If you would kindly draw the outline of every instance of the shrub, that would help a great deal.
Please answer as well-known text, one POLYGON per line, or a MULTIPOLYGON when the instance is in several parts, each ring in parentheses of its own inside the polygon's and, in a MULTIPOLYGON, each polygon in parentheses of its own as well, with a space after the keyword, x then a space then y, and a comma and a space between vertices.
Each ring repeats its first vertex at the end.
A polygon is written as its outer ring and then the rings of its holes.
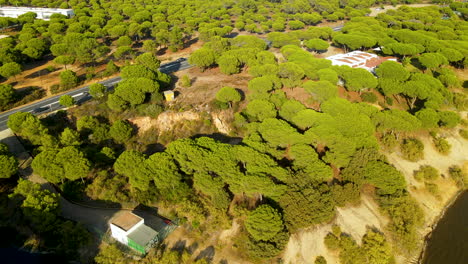
POLYGON ((181 86, 184 87, 190 87, 191 85, 191 81, 188 75, 183 75, 181 79, 181 86))
POLYGON ((425 186, 429 193, 430 193, 435 196, 439 196, 439 189, 437 185, 433 183, 425 182, 425 186))
POLYGON ((420 140, 413 138, 408 138, 410 139, 405 139, 401 145, 401 151, 402 153, 404 158, 410 161, 415 162, 419 160, 424 158, 424 154, 423 149, 424 151, 424 145, 420 140))
POLYGON ((386 134, 381 137, 381 141, 384 146, 388 151, 392 152, 398 144, 399 143, 395 135, 393 134, 386 134))
POLYGON ((359 203, 360 199, 360 191, 359 186, 352 183, 348 183, 342 186, 337 184, 336 184, 331 187, 331 190, 333 198, 335 202, 338 207, 342 207, 348 204, 355 204, 359 203))
POLYGON ((314 264, 327 264, 327 263, 326 259, 322 256, 317 256, 314 262, 314 264))
POLYGON ((468 140, 468 130, 462 129, 460 129, 459 131, 460 137, 461 135, 464 139, 468 140))
POLYGON ((325 236, 324 241, 324 243, 328 249, 332 250, 336 250, 340 248, 340 243, 339 238, 334 235, 335 234, 329 233, 325 236))
POLYGON ((377 102, 377 97, 374 93, 370 92, 365 92, 367 93, 362 93, 360 96, 363 101, 366 102, 373 103, 377 102))
POLYGON ((58 84, 54 84, 50 86, 50 90, 52 94, 56 94, 60 92, 60 85, 58 84))
POLYGON ((457 183, 457 186, 462 187, 467 186, 468 180, 468 175, 465 173, 463 171, 459 166, 455 165, 454 165, 449 168, 449 174, 452 179, 457 183))
POLYGON ((438 137, 440 138, 434 138, 433 141, 434 145, 438 152, 439 152, 444 155, 448 155, 450 153, 451 147, 451 146, 448 141, 444 138, 438 137))
POLYGON ((385 100, 386 104, 390 105, 389 106, 393 105, 393 99, 390 97, 386 97, 385 100))
POLYGON ((421 165, 419 169, 419 170, 416 171, 415 170, 413 175, 416 180, 420 181, 423 179, 430 181, 435 180, 439 177, 440 174, 438 170, 435 168, 429 165, 421 165))

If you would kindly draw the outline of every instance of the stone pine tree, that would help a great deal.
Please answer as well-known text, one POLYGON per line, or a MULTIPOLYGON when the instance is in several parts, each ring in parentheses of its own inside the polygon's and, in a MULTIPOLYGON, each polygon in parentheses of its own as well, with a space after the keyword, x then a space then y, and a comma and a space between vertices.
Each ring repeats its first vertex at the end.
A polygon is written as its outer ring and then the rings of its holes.
POLYGON ((282 217, 280 213, 277 210, 266 204, 261 205, 249 214, 245 223, 246 228, 249 233, 254 239, 259 240, 267 241, 271 239, 279 232, 284 228, 282 217))
POLYGON ((10 103, 14 101, 15 97, 16 91, 11 85, 7 84, 0 84, 0 110, 1 110, 10 103))
POLYGON ((66 107, 69 107, 75 104, 75 101, 73 97, 69 95, 62 95, 59 99, 59 104, 66 107))
POLYGON ((10 152, 7 145, 0 143, 0 178, 8 178, 15 174, 17 172, 18 168, 18 162, 17 160, 10 152))
POLYGON ((90 84, 89 91, 90 95, 94 98, 101 98, 105 95, 106 89, 106 88, 103 84, 99 83, 95 83, 91 85, 90 84))
POLYGON ((5 63, 4 65, 0 67, 0 75, 1 75, 6 78, 12 77, 14 76, 16 82, 16 75, 18 75, 22 70, 21 65, 15 62, 8 62, 10 63, 5 63))
POLYGON ((224 103, 228 103, 230 108, 231 106, 232 108, 232 103, 235 102, 239 102, 241 99, 241 94, 234 88, 226 86, 222 88, 217 92, 216 97, 217 100, 224 103))

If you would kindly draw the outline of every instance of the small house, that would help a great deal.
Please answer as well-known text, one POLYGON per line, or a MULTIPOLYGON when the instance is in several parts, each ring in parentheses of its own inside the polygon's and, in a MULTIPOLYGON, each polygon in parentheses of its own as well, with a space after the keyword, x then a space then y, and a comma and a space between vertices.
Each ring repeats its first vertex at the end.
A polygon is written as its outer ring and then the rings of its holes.
POLYGON ((175 99, 175 95, 174 91, 164 91, 163 93, 166 100, 167 101, 169 102, 174 100, 175 99))
POLYGON ((126 211, 119 214, 112 219, 111 218, 110 225, 111 233, 112 237, 121 243, 143 254, 145 254, 154 244, 158 242, 158 232, 144 224, 144 219, 130 212, 126 211))

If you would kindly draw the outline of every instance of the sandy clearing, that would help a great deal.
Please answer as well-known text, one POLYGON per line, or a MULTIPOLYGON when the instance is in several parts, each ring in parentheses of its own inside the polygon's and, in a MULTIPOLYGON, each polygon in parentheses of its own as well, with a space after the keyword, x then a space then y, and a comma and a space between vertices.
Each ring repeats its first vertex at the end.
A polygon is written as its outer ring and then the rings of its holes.
MULTIPOLYGON (((419 233, 422 237, 431 231, 431 227, 433 223, 450 200, 458 191, 456 185, 448 176, 448 168, 453 165, 459 165, 468 171, 468 141, 459 136, 456 128, 452 131, 443 133, 452 146, 452 150, 449 155, 445 156, 437 152, 432 143, 432 138, 426 137, 421 139, 425 146, 424 154, 425 158, 418 162, 410 162, 402 159, 401 154, 396 152, 387 155, 389 162, 395 165, 395 167, 403 173, 408 183, 410 193, 420 204, 426 215, 424 224, 419 233), (418 169, 420 165, 424 165, 428 164, 438 169, 446 177, 442 177, 434 182, 439 186, 440 192, 440 198, 435 197, 424 188, 424 183, 416 182, 413 177, 413 171, 418 169)), ((338 258, 336 254, 328 250, 324 245, 323 240, 327 233, 331 231, 332 224, 337 224, 341 227, 342 231, 351 235, 356 241, 360 242, 368 227, 374 227, 383 231, 385 227, 388 223, 389 219, 381 214, 378 206, 372 198, 367 196, 362 196, 360 205, 355 207, 341 208, 337 208, 337 216, 333 223, 317 226, 313 228, 304 230, 291 236, 285 251, 284 256, 285 263, 297 263, 312 264, 316 256, 321 255, 325 257, 329 263, 338 263, 338 258)), ((397 263, 405 263, 409 260, 401 256, 397 256, 397 263)))
POLYGON ((343 232, 351 235, 359 244, 368 227, 369 228, 376 228, 382 230, 389 220, 381 214, 375 201, 370 197, 366 196, 362 196, 362 202, 357 206, 337 209, 337 215, 333 223, 317 226, 313 228, 304 230, 291 236, 285 251, 283 259, 287 263, 294 263, 313 264, 316 256, 321 255, 325 257, 328 263, 339 263, 337 255, 327 249, 324 243, 324 237, 330 232, 333 224, 338 224, 341 228, 343 232))
POLYGON ((448 168, 453 165, 464 166, 468 161, 468 141, 459 136, 456 128, 452 131, 443 133, 446 137, 447 141, 452 145, 452 149, 449 155, 446 156, 439 153, 432 144, 432 139, 428 137, 420 138, 425 147, 424 152, 424 159, 417 162, 412 162, 402 159, 400 152, 395 152, 387 155, 390 162, 399 170, 403 173, 408 184, 410 193, 418 200, 426 214, 425 225, 427 227, 431 226, 433 222, 450 199, 456 194, 458 190, 455 184, 449 177, 448 168), (430 165, 438 169, 443 176, 435 182, 439 185, 440 193, 440 198, 436 198, 424 189, 424 183, 416 181, 413 176, 413 171, 418 170, 421 165, 430 165))
POLYGON ((381 13, 384 13, 388 11, 388 10, 392 10, 397 9, 402 6, 406 6, 414 8, 421 7, 431 6, 435 6, 435 4, 411 4, 407 5, 395 5, 397 6, 389 5, 383 5, 384 9, 382 9, 379 7, 374 7, 370 8, 371 10, 371 14, 370 12, 369 16, 375 16, 381 13))

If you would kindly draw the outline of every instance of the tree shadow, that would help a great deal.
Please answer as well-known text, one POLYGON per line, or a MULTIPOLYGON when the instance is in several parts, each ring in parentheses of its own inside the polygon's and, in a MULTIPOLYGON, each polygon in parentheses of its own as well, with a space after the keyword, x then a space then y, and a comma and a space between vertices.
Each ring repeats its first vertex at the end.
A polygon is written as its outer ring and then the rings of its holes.
POLYGON ((182 253, 185 248, 186 248, 186 244, 187 244, 186 240, 180 240, 176 242, 171 249, 173 251, 179 251, 177 252, 182 253))
POLYGON ((231 32, 231 33, 224 36, 226 38, 234 38, 238 36, 240 34, 237 32, 231 32))
POLYGON ((411 64, 415 67, 422 71, 426 70, 426 69, 420 62, 417 58, 411 58, 411 64))
POLYGON ((183 49, 188 48, 192 45, 198 42, 199 38, 197 37, 192 39, 191 39, 183 44, 183 49))
POLYGON ((155 153, 162 152, 167 148, 163 145, 159 143, 152 143, 154 144, 150 144, 146 145, 146 147, 145 151, 142 152, 147 155, 151 155, 155 153))
POLYGON ((231 137, 221 133, 214 133, 212 134, 198 134, 191 137, 193 139, 199 138, 202 137, 208 137, 213 139, 222 143, 228 143, 226 144, 236 145, 242 142, 242 138, 238 137, 231 137))
POLYGON ((196 258, 195 260, 197 261, 201 259, 206 259, 208 263, 212 263, 214 255, 215 255, 215 250, 213 246, 210 246, 208 247, 202 251, 200 253, 196 258))
POLYGON ((30 74, 25 76, 25 78, 29 79, 31 78, 35 78, 45 76, 51 73, 52 72, 47 69, 43 69, 39 70, 30 74))

